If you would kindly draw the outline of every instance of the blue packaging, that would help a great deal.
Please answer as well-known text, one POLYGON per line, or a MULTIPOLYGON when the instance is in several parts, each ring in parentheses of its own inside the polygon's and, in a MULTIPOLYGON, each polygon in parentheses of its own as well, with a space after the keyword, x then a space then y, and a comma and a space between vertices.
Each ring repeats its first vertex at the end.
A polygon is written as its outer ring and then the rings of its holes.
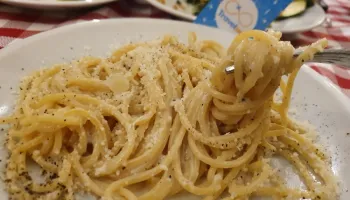
POLYGON ((219 28, 231 31, 238 33, 246 30, 257 29, 264 30, 268 27, 270 23, 278 17, 281 11, 283 11, 293 0, 210 0, 201 12, 200 12, 195 21, 195 23, 219 28))

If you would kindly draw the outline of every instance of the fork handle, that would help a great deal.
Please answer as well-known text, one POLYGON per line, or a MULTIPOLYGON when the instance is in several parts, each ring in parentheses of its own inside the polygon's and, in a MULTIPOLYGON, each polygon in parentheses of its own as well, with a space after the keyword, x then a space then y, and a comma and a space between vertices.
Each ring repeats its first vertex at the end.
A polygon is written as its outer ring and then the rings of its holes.
POLYGON ((313 59, 312 62, 324 63, 328 63, 333 64, 340 65, 347 68, 350 68, 350 50, 348 49, 326 49, 322 52, 320 52, 315 54, 313 59))

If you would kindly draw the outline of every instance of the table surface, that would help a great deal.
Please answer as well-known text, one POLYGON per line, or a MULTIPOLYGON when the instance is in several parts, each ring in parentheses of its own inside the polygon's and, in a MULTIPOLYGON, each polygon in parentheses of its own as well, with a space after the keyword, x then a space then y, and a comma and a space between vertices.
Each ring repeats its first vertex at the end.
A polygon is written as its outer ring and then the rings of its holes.
MULTIPOLYGON (((159 10, 146 3, 144 0, 121 0, 99 7, 80 10, 68 11, 42 11, 26 9, 0 4, 0 49, 5 47, 13 42, 22 40, 32 35, 55 28, 69 24, 96 19, 102 19, 128 17, 166 18, 177 20, 181 20, 159 10)), ((331 27, 321 26, 309 31, 292 35, 292 37, 287 37, 295 46, 299 46, 309 44, 321 38, 328 38, 330 47, 337 47, 350 48, 350 0, 325 0, 329 7, 327 17, 333 22, 331 27)), ((313 64, 307 64, 321 75, 326 78, 342 90, 350 98, 350 70, 338 66, 326 64, 313 64)))

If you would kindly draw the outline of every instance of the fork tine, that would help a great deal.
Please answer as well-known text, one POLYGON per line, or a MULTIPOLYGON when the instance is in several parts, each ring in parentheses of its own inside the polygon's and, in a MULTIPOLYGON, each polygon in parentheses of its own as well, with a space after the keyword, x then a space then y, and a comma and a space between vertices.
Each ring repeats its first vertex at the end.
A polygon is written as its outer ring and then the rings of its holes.
POLYGON ((225 72, 226 74, 230 74, 233 73, 235 68, 233 64, 232 66, 229 66, 225 68, 225 72))
MULTIPOLYGON (((311 60, 307 62, 327 63, 335 64, 340 65, 347 68, 350 68, 350 49, 325 49, 323 52, 319 52, 315 54, 312 60, 311 60)), ((232 65, 225 68, 225 72, 226 74, 230 74, 234 72, 236 66, 232 65)), ((302 53, 302 49, 299 49, 295 51, 293 56, 296 57, 302 53)))

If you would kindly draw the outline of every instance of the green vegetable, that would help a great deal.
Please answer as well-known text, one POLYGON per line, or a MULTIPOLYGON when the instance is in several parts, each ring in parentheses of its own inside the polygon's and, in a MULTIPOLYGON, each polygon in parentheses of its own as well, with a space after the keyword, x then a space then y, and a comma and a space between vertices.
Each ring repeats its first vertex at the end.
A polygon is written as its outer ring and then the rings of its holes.
POLYGON ((187 3, 191 4, 195 6, 195 9, 193 14, 197 15, 205 6, 208 2, 210 0, 187 0, 187 3))
POLYGON ((285 18, 294 16, 298 15, 302 13, 306 10, 307 4, 306 0, 296 0, 289 4, 287 8, 280 13, 280 17, 285 18))
POLYGON ((294 0, 293 2, 289 4, 287 8, 281 12, 280 17, 279 15, 278 20, 292 17, 297 16, 303 13, 304 13, 307 8, 312 6, 314 5, 314 1, 312 0, 294 0))

